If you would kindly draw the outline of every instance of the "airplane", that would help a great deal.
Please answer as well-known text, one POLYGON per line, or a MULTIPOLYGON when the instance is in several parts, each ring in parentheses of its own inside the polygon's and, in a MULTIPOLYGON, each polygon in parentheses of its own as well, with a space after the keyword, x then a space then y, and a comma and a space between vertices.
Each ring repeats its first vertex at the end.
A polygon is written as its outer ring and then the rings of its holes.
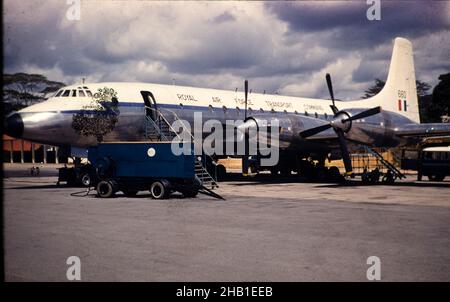
MULTIPOLYGON (((325 77, 332 100, 305 98, 269 94, 249 93, 246 80, 244 91, 231 91, 180 86, 140 83, 122 83, 110 82, 73 85, 62 88, 46 101, 30 106, 10 115, 6 118, 5 131, 8 135, 44 144, 64 147, 87 148, 96 144, 100 141, 141 141, 147 139, 145 125, 146 119, 156 120, 162 117, 170 123, 178 119, 188 121, 192 127, 194 112, 202 112, 203 120, 216 119, 225 125, 228 120, 239 120, 243 122, 237 129, 244 132, 275 119, 280 124, 279 163, 270 169, 276 172, 294 168, 296 162, 311 158, 323 163, 327 159, 343 159, 347 175, 352 173, 350 152, 361 145, 387 148, 416 145, 425 137, 450 135, 450 124, 438 123, 420 124, 412 44, 408 39, 398 37, 394 41, 393 51, 386 84, 378 94, 370 98, 353 101, 340 101, 335 99, 330 74, 325 77), (78 122, 86 113, 106 117, 109 126, 99 135, 93 134, 90 126, 83 128, 78 122), (109 96, 110 103, 100 102, 102 108, 92 107, 92 100, 102 91, 109 96)), ((204 138, 209 133, 203 133, 204 138)))

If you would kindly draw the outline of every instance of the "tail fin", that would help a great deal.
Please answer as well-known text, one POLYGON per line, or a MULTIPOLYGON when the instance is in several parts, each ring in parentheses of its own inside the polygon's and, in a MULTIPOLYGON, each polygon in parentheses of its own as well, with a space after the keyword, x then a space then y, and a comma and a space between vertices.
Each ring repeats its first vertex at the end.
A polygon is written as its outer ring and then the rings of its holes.
POLYGON ((406 117, 415 122, 420 123, 418 99, 417 98, 416 84, 414 64, 412 44, 409 40, 402 38, 396 38, 395 41, 387 80, 385 85, 380 93, 371 98, 371 102, 381 105, 383 109, 396 112, 406 117))

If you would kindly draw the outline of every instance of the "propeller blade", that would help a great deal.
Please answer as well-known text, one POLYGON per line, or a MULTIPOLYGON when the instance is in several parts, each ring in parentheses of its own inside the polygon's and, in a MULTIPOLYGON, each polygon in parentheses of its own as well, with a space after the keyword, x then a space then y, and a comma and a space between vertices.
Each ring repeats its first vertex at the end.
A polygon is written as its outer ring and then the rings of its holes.
POLYGON ((329 92, 331 97, 332 103, 332 104, 335 108, 335 102, 333 90, 331 79, 331 77, 329 73, 327 73, 326 76, 326 80, 329 92))
POLYGON ((330 105, 330 106, 332 110, 335 115, 339 112, 338 108, 334 105, 330 105))
POLYGON ((321 132, 328 129, 332 127, 330 124, 327 124, 313 128, 300 132, 300 136, 303 138, 306 138, 321 132))
POLYGON ((352 166, 350 156, 348 150, 346 140, 343 131, 340 129, 335 129, 335 133, 336 132, 338 136, 341 153, 343 160, 345 168, 347 174, 351 174, 352 172, 352 166))
POLYGON ((377 114, 381 112, 381 108, 382 107, 378 106, 362 112, 348 118, 342 120, 343 124, 344 123, 348 121, 351 121, 363 118, 377 114))
POLYGON ((247 109, 248 93, 248 80, 245 80, 244 87, 245 85, 244 89, 245 93, 245 107, 244 116, 246 120, 247 118, 247 109))

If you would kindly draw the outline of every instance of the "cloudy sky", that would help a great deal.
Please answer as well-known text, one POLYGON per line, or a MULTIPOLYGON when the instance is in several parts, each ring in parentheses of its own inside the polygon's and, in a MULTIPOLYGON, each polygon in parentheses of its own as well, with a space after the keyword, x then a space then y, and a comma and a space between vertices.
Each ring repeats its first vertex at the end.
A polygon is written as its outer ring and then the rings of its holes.
POLYGON ((109 81, 135 81, 229 89, 242 88, 244 78, 248 78, 253 91, 264 91, 306 97, 329 97, 324 78, 326 72, 331 72, 336 96, 341 99, 358 99, 375 78, 386 79, 394 37, 400 36, 410 39, 414 46, 417 78, 435 85, 440 74, 450 71, 450 1, 381 1, 381 21, 369 21, 366 16, 367 6, 366 1, 282 2, 201 2, 197 1, 183 2, 132 1, 114 0, 81 0, 80 20, 68 20, 67 15, 71 0, 4 0, 4 73, 18 72, 41 73, 51 79, 71 84, 79 82, 85 76, 88 82, 109 81))

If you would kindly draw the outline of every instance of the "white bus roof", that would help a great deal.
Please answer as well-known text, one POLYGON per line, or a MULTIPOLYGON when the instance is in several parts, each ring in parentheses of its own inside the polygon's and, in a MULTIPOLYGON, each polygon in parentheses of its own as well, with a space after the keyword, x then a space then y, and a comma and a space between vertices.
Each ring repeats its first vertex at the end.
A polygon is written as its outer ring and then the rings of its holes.
POLYGON ((430 152, 450 152, 450 146, 445 146, 443 147, 432 147, 424 148, 423 151, 430 152))

